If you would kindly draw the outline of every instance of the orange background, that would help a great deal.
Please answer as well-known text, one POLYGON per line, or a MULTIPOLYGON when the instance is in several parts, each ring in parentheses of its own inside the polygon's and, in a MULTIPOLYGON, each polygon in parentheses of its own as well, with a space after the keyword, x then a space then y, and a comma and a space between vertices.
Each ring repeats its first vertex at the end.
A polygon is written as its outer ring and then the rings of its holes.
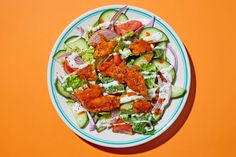
POLYGON ((73 20, 81 14, 97 7, 110 4, 124 4, 122 0, 85 0, 68 0, 64 1, 54 0, 50 1, 46 0, 33 1, 29 0, 0 0, 0 17, 1 69, 0 93, 1 97, 0 114, 0 157, 27 156, 48 156, 93 156, 97 157, 104 156, 122 156, 118 153, 132 153, 125 155, 149 157, 153 156, 170 157, 176 156, 185 157, 189 156, 196 157, 204 156, 209 157, 228 156, 236 156, 236 128, 235 115, 236 107, 234 90, 236 77, 235 73, 236 61, 235 49, 236 27, 236 6, 233 0, 207 0, 127 0, 126 4, 134 5, 148 10, 160 16, 173 27, 184 43, 192 59, 196 76, 196 95, 192 99, 193 104, 192 109, 185 123, 179 124, 180 129, 173 129, 169 139, 164 137, 159 140, 155 140, 150 146, 137 147, 135 151, 106 149, 89 144, 77 137, 62 121, 58 116, 49 97, 47 86, 47 65, 50 53, 56 40, 65 27, 73 20))

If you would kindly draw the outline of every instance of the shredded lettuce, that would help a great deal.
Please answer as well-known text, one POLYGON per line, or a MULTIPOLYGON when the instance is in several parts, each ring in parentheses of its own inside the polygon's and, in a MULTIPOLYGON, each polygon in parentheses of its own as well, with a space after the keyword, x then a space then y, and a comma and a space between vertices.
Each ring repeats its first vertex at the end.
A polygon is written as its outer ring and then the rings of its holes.
MULTIPOLYGON (((125 86, 126 85, 121 84, 114 86, 110 86, 106 88, 105 87, 105 92, 109 93, 124 92, 125 90, 125 86)), ((116 80, 111 77, 103 77, 101 73, 98 73, 98 79, 104 84, 106 84, 114 81, 116 80)))
POLYGON ((145 79, 145 83, 146 85, 149 89, 154 88, 158 86, 155 82, 155 79, 157 78, 148 78, 150 79, 145 79))
POLYGON ((113 51, 115 52, 119 52, 119 50, 122 50, 124 48, 125 44, 124 44, 122 39, 120 40, 119 40, 116 46, 113 51))
POLYGON ((128 62, 127 63, 126 65, 129 67, 131 67, 134 63, 134 61, 136 60, 132 59, 128 62))
POLYGON ((119 42, 120 41, 126 40, 130 38, 134 35, 134 32, 132 31, 130 32, 129 32, 121 36, 118 36, 114 38, 115 40, 119 42))
POLYGON ((89 49, 87 50, 86 50, 81 53, 82 59, 82 60, 84 63, 87 62, 92 62, 94 58, 93 57, 94 49, 89 49))
POLYGON ((126 40, 134 35, 134 32, 132 31, 130 32, 129 32, 123 35, 122 38, 124 40, 126 40))
POLYGON ((165 60, 167 59, 166 54, 166 50, 154 48, 154 52, 155 52, 154 54, 154 58, 159 58, 165 60))
POLYGON ((142 72, 143 71, 152 72, 156 72, 156 66, 152 63, 148 63, 150 64, 142 64, 141 67, 142 72))
POLYGON ((123 41, 126 40, 134 35, 134 32, 132 31, 130 32, 129 32, 121 36, 118 36, 113 39, 116 40, 118 43, 114 49, 113 51, 115 52, 119 52, 117 51, 121 50, 125 48, 125 45, 123 41))
POLYGON ((146 135, 150 135, 154 134, 156 130, 155 129, 154 125, 156 124, 159 119, 154 118, 153 114, 149 113, 143 114, 145 113, 140 113, 142 114, 121 114, 120 117, 122 119, 127 123, 131 125, 134 132, 146 135))
POLYGON ((139 123, 138 123, 134 125, 132 125, 132 128, 135 132, 146 135, 153 135, 155 132, 156 131, 154 127, 151 123, 143 122, 139 123))
POLYGON ((125 90, 125 85, 121 84, 117 86, 111 86, 107 88, 105 88, 105 91, 108 93, 113 93, 120 92, 124 92, 125 90))
POLYGON ((75 74, 70 75, 67 79, 66 77, 66 79, 63 83, 62 85, 65 90, 66 91, 70 93, 73 93, 75 89, 76 89, 84 84, 84 81, 79 79, 77 75, 75 74))
POLYGON ((115 81, 112 77, 103 77, 101 73, 98 73, 98 78, 101 82, 105 84, 108 83, 115 81))

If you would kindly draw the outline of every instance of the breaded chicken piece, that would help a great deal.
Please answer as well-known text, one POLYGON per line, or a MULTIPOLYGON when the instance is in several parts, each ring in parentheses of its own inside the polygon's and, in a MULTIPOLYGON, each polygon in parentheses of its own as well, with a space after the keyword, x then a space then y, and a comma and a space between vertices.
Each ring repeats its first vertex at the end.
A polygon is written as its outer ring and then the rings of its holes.
POLYGON ((150 43, 149 43, 146 41, 142 39, 138 40, 137 40, 133 42, 129 45, 129 48, 135 56, 137 56, 143 54, 147 52, 152 51, 152 47, 151 47, 150 43))
POLYGON ((96 74, 95 69, 93 65, 89 65, 83 68, 78 70, 77 73, 78 77, 82 80, 87 81, 94 81, 98 79, 97 75, 96 74))
POLYGON ((148 95, 147 94, 147 89, 145 83, 144 78, 141 74, 137 72, 135 68, 130 68, 123 63, 116 65, 112 62, 103 62, 98 68, 103 75, 104 76, 109 76, 114 78, 120 82, 121 83, 126 83, 130 89, 134 90, 134 91, 138 92, 144 96, 148 95))
POLYGON ((105 56, 111 53, 117 44, 117 41, 113 40, 111 41, 107 41, 107 40, 102 34, 98 34, 100 35, 100 39, 101 39, 100 43, 96 44, 97 43, 91 43, 91 45, 95 48, 94 57, 95 59, 102 56, 105 56))

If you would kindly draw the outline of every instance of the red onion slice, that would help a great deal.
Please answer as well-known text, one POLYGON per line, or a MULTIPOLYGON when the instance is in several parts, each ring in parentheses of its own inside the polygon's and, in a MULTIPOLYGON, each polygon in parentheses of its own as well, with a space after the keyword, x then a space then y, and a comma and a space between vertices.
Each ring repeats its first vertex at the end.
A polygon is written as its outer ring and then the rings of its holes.
POLYGON ((118 18, 122 13, 128 6, 127 4, 126 6, 122 7, 119 11, 115 13, 115 15, 111 18, 110 23, 108 28, 111 29, 113 28, 114 24, 118 18))
POLYGON ((147 25, 144 26, 147 27, 153 27, 155 22, 156 17, 154 15, 152 19, 147 25))
POLYGON ((79 26, 77 28, 78 33, 78 37, 79 35, 80 37, 84 35, 85 31, 84 31, 83 27, 79 26))
POLYGON ((110 40, 117 36, 117 35, 114 31, 107 29, 102 29, 104 30, 100 30, 94 33, 91 37, 88 42, 88 44, 95 43, 99 43, 101 40, 101 36, 99 35, 103 35, 107 40, 110 40))
POLYGON ((138 35, 141 30, 145 28, 145 26, 143 25, 140 27, 136 30, 135 30, 134 34, 135 32, 135 35, 138 35))
POLYGON ((173 48, 168 44, 167 47, 170 51, 171 53, 174 57, 175 62, 174 63, 174 68, 177 73, 178 69, 178 59, 176 54, 173 48))
POLYGON ((156 18, 154 15, 152 19, 148 24, 144 25, 143 25, 137 29, 134 33, 137 35, 138 35, 141 30, 147 27, 153 27, 155 22, 156 18))
POLYGON ((78 55, 79 56, 76 56, 74 60, 75 60, 76 64, 80 65, 83 64, 82 58, 78 55))
POLYGON ((87 114, 89 119, 89 129, 90 131, 94 131, 97 127, 94 121, 94 120, 89 112, 87 110, 87 114))

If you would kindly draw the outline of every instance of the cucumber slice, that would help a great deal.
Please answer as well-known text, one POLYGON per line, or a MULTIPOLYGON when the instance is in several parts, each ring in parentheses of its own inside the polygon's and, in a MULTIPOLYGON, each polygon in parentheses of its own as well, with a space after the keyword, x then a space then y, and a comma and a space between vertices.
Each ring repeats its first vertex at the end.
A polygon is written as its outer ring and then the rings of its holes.
MULTIPOLYGON (((117 11, 113 9, 109 9, 111 10, 107 10, 103 12, 100 16, 98 21, 100 22, 98 23, 109 22, 110 22, 111 18, 114 16, 117 11)), ((123 13, 118 17, 117 21, 121 22, 129 20, 128 19, 128 17, 123 13)))
POLYGON ((167 41, 162 41, 164 42, 159 42, 155 48, 154 49, 154 57, 152 58, 159 58, 160 59, 161 58, 165 60, 167 59, 166 55, 167 41))
POLYGON ((65 57, 57 58, 60 56, 66 53, 66 50, 59 50, 53 57, 53 59, 57 61, 59 63, 63 63, 65 61, 65 57))
POLYGON ((89 47, 86 41, 83 37, 76 36, 72 36, 68 38, 64 43, 64 49, 69 49, 74 51, 78 51, 79 52, 81 50, 88 49, 89 47))
POLYGON ((99 133, 103 131, 108 127, 100 124, 102 123, 105 123, 104 120, 106 121, 106 119, 110 119, 111 118, 111 114, 105 114, 99 117, 97 122, 96 123, 98 127, 96 129, 97 132, 99 133))
POLYGON ((172 91, 171 98, 177 98, 182 96, 186 93, 186 89, 176 86, 172 86, 172 91))
POLYGON ((142 66, 140 65, 144 64, 148 64, 149 63, 147 59, 148 58, 150 58, 150 61, 153 56, 153 53, 147 53, 142 55, 136 59, 135 60, 133 64, 134 65, 142 66))
POLYGON ((64 89, 61 84, 61 83, 58 79, 58 77, 55 82, 55 86, 58 93, 64 97, 66 98, 70 98, 70 93, 69 93, 66 91, 64 89))
POLYGON ((77 123, 80 128, 84 128, 88 122, 88 116, 86 111, 81 111, 83 112, 76 113, 75 116, 77 123))
MULTIPOLYGON (((158 70, 159 70, 169 67, 171 64, 168 62, 160 59, 159 59, 152 60, 152 63, 154 63, 158 70)), ((168 73, 170 74, 172 78, 172 82, 174 82, 176 75, 174 68, 172 68, 168 73)))
POLYGON ((153 40, 153 42, 157 42, 168 41, 169 40, 166 34, 162 31, 154 27, 149 27, 145 28, 141 31, 139 35, 139 39, 141 39, 146 38, 150 36, 154 36, 154 39, 155 39, 155 35, 161 34, 160 35, 160 39, 159 37, 158 41, 156 40, 153 40))
POLYGON ((120 106, 120 109, 121 111, 126 110, 133 110, 133 102, 129 102, 131 103, 126 103, 120 106))

